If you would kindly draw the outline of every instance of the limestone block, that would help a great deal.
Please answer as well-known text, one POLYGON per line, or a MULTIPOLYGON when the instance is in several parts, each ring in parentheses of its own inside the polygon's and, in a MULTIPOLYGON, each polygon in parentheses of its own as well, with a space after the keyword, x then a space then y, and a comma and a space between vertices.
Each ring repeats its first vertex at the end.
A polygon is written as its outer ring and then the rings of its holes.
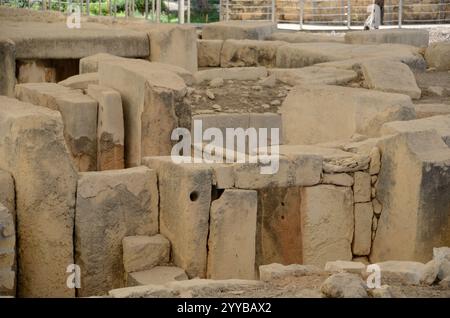
POLYGON ((186 86, 184 80, 175 73, 155 68, 149 62, 134 60, 120 61, 114 60, 107 62, 100 62, 99 72, 100 78, 100 85, 108 86, 117 91, 121 94, 125 123, 125 162, 126 167, 139 165, 142 157, 152 155, 169 155, 172 147, 171 135, 174 128, 179 127, 185 127, 183 123, 190 124, 190 110, 178 102, 186 93, 186 86))
POLYGON ((371 246, 372 226, 373 211, 371 201, 366 203, 355 203, 354 209, 355 221, 355 228, 353 244, 352 249, 354 255, 369 255, 371 246))
POLYGON ((127 279, 127 286, 154 285, 164 285, 170 282, 174 281, 178 281, 187 280, 188 278, 184 270, 178 267, 172 266, 156 266, 149 270, 141 271, 139 272, 129 273, 127 279))
POLYGON ((213 279, 255 279, 255 250, 256 228, 257 204, 257 192, 249 190, 227 190, 222 193, 220 197, 212 202, 210 214, 210 226, 208 242, 208 254, 207 277, 213 279))
POLYGON ((327 278, 321 287, 321 291, 325 296, 335 298, 364 298, 368 297, 366 289, 366 285, 359 275, 348 273, 337 273, 327 278))
POLYGON ((300 264, 303 262, 302 257, 302 237, 300 207, 301 200, 299 187, 268 187, 258 191, 258 218, 257 229, 256 252, 256 265, 275 263, 286 264, 300 264))
POLYGON ((320 33, 298 32, 273 32, 270 36, 266 37, 266 40, 277 41, 282 41, 292 43, 320 42, 333 42, 344 43, 344 37, 340 36, 333 36, 328 33, 320 33))
POLYGON ((98 102, 97 143, 97 171, 105 170, 124 169, 124 122, 121 96, 118 92, 106 87, 92 84, 88 86, 87 94, 98 102))
POLYGON ((71 89, 58 84, 50 83, 29 83, 16 85, 15 91, 16 97, 20 100, 53 109, 58 110, 61 114, 64 125, 64 136, 76 167, 80 171, 91 171, 96 170, 97 158, 97 102, 88 96, 84 95, 78 90, 71 89))
POLYGON ((350 188, 327 185, 319 185, 311 187, 305 187, 301 189, 301 207, 303 258, 303 263, 315 265, 323 268, 327 261, 344 260, 352 260, 351 244, 353 237, 354 222, 353 211, 353 195, 350 188))
POLYGON ((276 53, 279 46, 286 44, 285 42, 277 41, 240 40, 229 39, 224 42, 221 52, 220 62, 221 67, 240 67, 259 66, 274 67, 276 63, 276 53))
POLYGON ((273 74, 276 78, 278 80, 282 82, 293 86, 301 84, 343 85, 358 78, 358 74, 352 70, 348 70, 332 67, 308 66, 310 67, 294 68, 285 69, 281 68, 275 68, 269 69, 269 74, 273 74))
POLYGON ((156 172, 142 166, 129 169, 82 173, 78 182, 77 199, 77 207, 75 223, 75 262, 81 266, 81 287, 78 291, 79 296, 101 295, 114 288, 123 287, 122 241, 124 237, 136 235, 155 235, 158 231, 158 194, 156 172))
POLYGON ((442 247, 436 248, 437 247, 433 248, 433 259, 437 261, 445 259, 449 261, 450 261, 450 247, 442 247))
POLYGON ((118 60, 124 59, 124 58, 106 53, 98 53, 96 54, 81 58, 79 64, 79 72, 80 74, 91 73, 97 73, 98 71, 98 66, 101 61, 108 61, 115 60, 120 59, 118 60))
POLYGON ((350 261, 342 261, 337 260, 337 261, 326 262, 325 269, 326 271, 337 272, 345 272, 357 274, 361 274, 365 272, 366 268, 366 265, 360 262, 350 261))
POLYGON ((16 240, 15 225, 13 215, 4 205, 0 203, 0 272, 13 273, 6 275, 0 275, 0 295, 4 296, 7 295, 15 296, 15 268, 16 240), (12 276, 12 284, 11 281, 11 274, 12 276))
POLYGON ((12 175, 8 172, 0 170, 0 203, 6 207, 13 217, 14 221, 16 216, 15 209, 15 192, 14 181, 12 175))
POLYGON ((259 266, 259 276, 261 281, 268 282, 274 280, 286 278, 291 277, 297 277, 320 274, 322 271, 317 267, 313 265, 302 265, 296 264, 284 265, 276 263, 271 264, 259 266))
POLYGON ((331 184, 341 186, 351 187, 354 183, 354 178, 348 174, 346 173, 341 173, 333 174, 325 173, 324 175, 323 173, 322 183, 327 184, 331 184))
POLYGON ((427 49, 425 53, 425 59, 429 67, 437 68, 435 70, 443 71, 450 70, 450 43, 446 42, 439 42, 435 43, 432 43, 427 49))
POLYGON ((390 29, 382 30, 359 31, 347 32, 345 35, 345 42, 351 44, 357 44, 390 43, 403 44, 415 46, 420 47, 427 47, 429 43, 429 33, 427 30, 415 29, 390 29))
POLYGON ((267 77, 267 68, 259 66, 261 67, 247 67, 225 68, 216 68, 204 70, 199 71, 194 74, 195 81, 198 85, 204 81, 208 81, 212 80, 216 78, 221 78, 225 80, 256 80, 263 77, 267 77))
POLYGON ((371 198, 371 178, 369 173, 363 172, 359 172, 359 171, 354 173, 354 183, 353 187, 354 193, 354 201, 357 202, 369 202, 371 198))
POLYGON ((60 114, 44 108, 21 102, 15 99, 0 97, 0 136, 4 136, 0 141, 0 168, 8 171, 12 174, 15 184, 18 246, 19 268, 20 275, 18 276, 19 296, 28 297, 74 297, 74 290, 66 287, 66 267, 73 262, 73 236, 76 183, 77 176, 65 144, 63 133, 63 126, 60 114))
POLYGON ((414 74, 406 64, 400 62, 384 61, 367 61, 362 63, 361 64, 361 68, 364 79, 364 85, 370 89, 380 90, 379 91, 403 94, 410 96, 413 99, 420 99, 421 95, 421 91, 416 82, 414 74))
POLYGON ((380 267, 381 273, 381 278, 382 282, 393 281, 404 284, 412 285, 416 285, 420 284, 421 277, 425 267, 425 264, 419 262, 407 261, 384 261, 376 264, 380 267))
POLYGON ((450 105, 446 104, 415 104, 414 106, 416 113, 416 115, 418 119, 435 116, 442 115, 446 115, 450 114, 450 105))
POLYGON ((243 40, 241 39, 263 40, 273 32, 276 30, 276 26, 274 23, 267 21, 251 21, 253 22, 245 21, 220 21, 222 22, 209 23, 203 27, 202 32, 202 39, 207 40, 218 39, 223 40, 232 39, 243 40))
POLYGON ((396 120, 409 120, 415 118, 415 112, 410 98, 404 95, 344 87, 323 85, 304 85, 293 88, 284 101, 280 109, 283 125, 283 136, 284 144, 312 144, 331 141, 348 139, 356 133, 374 137, 379 135, 379 130, 383 123, 396 120))
POLYGON ((371 157, 369 172, 372 177, 377 174, 378 174, 381 168, 381 155, 378 147, 373 147, 370 152, 370 159, 371 157))
POLYGON ((209 67, 220 66, 220 62, 221 52, 224 40, 197 40, 198 60, 198 67, 209 67))
POLYGON ((149 167, 156 170, 158 175, 160 201, 159 205, 160 221, 160 233, 166 237, 171 243, 172 252, 171 257, 174 264, 184 269, 189 277, 206 277, 207 253, 207 247, 212 187, 212 170, 208 165, 196 164, 177 164, 172 162, 170 157, 163 158, 159 157, 148 157, 143 159, 143 163, 149 167))
POLYGON ((158 297, 165 298, 174 297, 175 293, 172 289, 165 286, 159 285, 155 285, 151 284, 149 285, 137 286, 122 288, 114 289, 109 291, 108 295, 113 298, 160 298, 158 297))
POLYGON ((372 247, 371 260, 375 262, 394 259, 401 260, 412 260, 426 262, 431 258, 433 247, 450 245, 448 230, 450 223, 450 219, 447 212, 450 208, 450 149, 434 131, 404 132, 383 140, 379 145, 382 155, 382 167, 377 182, 377 200, 381 203, 383 211, 378 222, 377 232, 372 247))
POLYGON ((15 272, 11 270, 5 269, 0 269, 0 295, 5 296, 14 296, 15 281, 16 277, 15 272))
POLYGON ((15 53, 15 46, 14 42, 10 40, 5 38, 0 38, 0 65, 2 70, 0 73, 0 95, 5 95, 10 97, 14 97, 14 87, 16 83, 16 79, 15 74, 16 70, 15 53))
POLYGON ((128 236, 122 239, 123 249, 123 258, 124 268, 126 273, 137 272, 147 270, 159 265, 167 264, 169 262, 170 252, 170 243, 163 235, 158 234, 153 236, 128 236))
POLYGON ((79 89, 84 90, 88 88, 88 85, 93 84, 98 84, 99 80, 99 78, 98 73, 82 73, 84 74, 76 75, 72 76, 62 81, 58 82, 59 85, 61 85, 75 89, 79 89))
POLYGON ((17 63, 18 74, 17 75, 17 83, 32 83, 49 82, 53 83, 56 82, 56 69, 49 60, 18 60, 17 63))

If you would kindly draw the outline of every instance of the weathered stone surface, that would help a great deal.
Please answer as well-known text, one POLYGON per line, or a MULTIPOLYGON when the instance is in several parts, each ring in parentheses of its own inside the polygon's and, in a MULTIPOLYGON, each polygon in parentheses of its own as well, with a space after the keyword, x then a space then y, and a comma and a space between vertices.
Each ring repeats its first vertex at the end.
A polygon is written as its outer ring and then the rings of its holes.
POLYGON ((380 267, 381 273, 381 278, 382 282, 388 281, 400 283, 405 284, 416 285, 420 284, 421 277, 425 267, 425 264, 417 262, 409 261, 387 261, 376 264, 380 267))
POLYGON ((321 292, 328 297, 335 298, 365 298, 369 295, 367 295, 366 287, 363 281, 359 275, 348 273, 338 273, 334 274, 325 280, 321 287, 321 292))
POLYGON ((242 290, 244 288, 260 288, 263 284, 262 282, 255 280, 247 280, 235 279, 221 280, 199 279, 194 279, 170 282, 165 285, 170 288, 178 295, 182 298, 203 297, 216 293, 220 293, 225 292, 242 290))
POLYGON ((284 68, 273 68, 268 70, 269 74, 273 74, 277 80, 290 85, 309 84, 336 85, 342 85, 358 78, 358 75, 355 71, 329 67, 310 66, 308 67, 282 69, 284 68))
POLYGON ((221 52, 224 40, 197 40, 198 62, 198 67, 209 67, 220 66, 221 52))
POLYGON ((99 295, 105 293, 110 289, 123 286, 122 239, 127 236, 140 235, 155 235, 158 231, 158 196, 156 172, 144 167, 138 167, 129 169, 82 173, 78 183, 76 220, 75 225, 75 261, 81 268, 81 287, 78 291, 79 296, 99 295))
POLYGON ((256 227, 257 205, 257 192, 249 190, 230 190, 223 191, 220 197, 211 203, 209 236, 208 241, 208 254, 207 277, 213 279, 229 279, 233 278, 242 279, 255 279, 255 249, 256 227))
POLYGON ((84 90, 88 88, 88 85, 93 84, 98 84, 99 80, 99 78, 98 73, 84 73, 82 74, 73 76, 66 79, 57 83, 61 85, 75 89, 80 89, 84 90))
POLYGON ((393 43, 410 45, 420 47, 427 47, 429 42, 429 33, 427 30, 415 29, 387 29, 383 30, 379 30, 359 31, 347 32, 345 35, 345 43, 356 44, 393 43))
POLYGON ((416 82, 414 75, 410 69, 405 63, 389 61, 368 61, 361 63, 361 68, 364 79, 364 84, 367 88, 387 92, 403 94, 410 96, 413 99, 420 99, 421 95, 421 91, 416 82))
POLYGON ((58 110, 61 114, 64 125, 64 136, 76 167, 80 171, 91 171, 96 170, 97 160, 97 102, 88 96, 84 95, 78 90, 73 90, 58 84, 50 83, 30 83, 16 85, 15 91, 16 97, 20 100, 53 109, 58 110))
POLYGON ((439 286, 443 288, 450 289, 450 276, 447 277, 441 281, 439 282, 439 286))
POLYGON ((382 126, 381 133, 384 135, 388 135, 401 133, 408 132, 426 132, 435 131, 443 140, 450 148, 450 115, 443 115, 441 116, 437 116, 426 118, 401 122, 397 122, 387 123, 382 126))
POLYGON ((16 258, 15 260, 16 252, 16 237, 14 217, 12 211, 11 212, 0 202, 0 272, 11 274, 0 275, 0 295, 4 296, 7 295, 15 295, 15 273, 16 269, 15 266, 16 258))
POLYGON ((436 279, 438 276, 440 267, 440 263, 436 260, 432 260, 425 264, 425 265, 422 272, 421 273, 420 281, 422 284, 429 285, 433 284, 436 279))
POLYGON ((21 275, 18 276, 19 296, 34 297, 73 297, 75 291, 66 287, 66 267, 73 262, 73 235, 76 182, 77 177, 63 138, 63 126, 60 115, 56 112, 4 97, 0 97, 0 135, 8 138, 0 138, 0 168, 8 171, 12 174, 15 184, 18 240, 19 268, 21 275))
POLYGON ((190 110, 177 106, 177 102, 186 94, 186 86, 182 78, 171 72, 152 67, 150 62, 128 60, 126 61, 118 61, 100 62, 99 72, 100 76, 100 84, 113 88, 121 94, 123 106, 125 123, 125 142, 126 146, 125 153, 126 167, 139 165, 142 157, 152 155, 169 155, 172 147, 171 134, 174 128, 189 125, 190 119, 190 110), (185 124, 188 119, 183 117, 189 117, 189 122, 185 124))
POLYGON ((273 32, 270 36, 266 37, 266 40, 277 41, 282 41, 292 43, 320 42, 336 42, 340 43, 344 42, 344 37, 338 36, 333 36, 329 33, 325 34, 319 33, 297 32, 273 32))
POLYGON ((440 261, 439 266, 438 279, 440 280, 444 280, 449 277, 450 277, 450 261, 449 261, 445 259, 440 261))
POLYGON ((175 295, 174 291, 170 288, 160 285, 155 285, 149 284, 151 285, 138 286, 122 288, 114 289, 109 291, 107 294, 113 298, 163 298, 174 297, 175 295))
POLYGON ((375 262, 392 259, 403 260, 415 260, 424 262, 430 260, 433 246, 450 245, 450 239, 448 230, 450 226, 450 219, 447 213, 450 207, 450 178, 449 174, 450 156, 450 149, 434 131, 423 132, 405 132, 384 140, 379 144, 382 155, 382 167, 377 182, 377 199, 382 204, 383 210, 379 219, 377 233, 372 248, 371 260, 375 262))
POLYGON ((354 195, 354 201, 357 202, 369 202, 371 199, 371 178, 369 173, 357 171, 354 175, 354 183, 353 187, 354 195))
POLYGON ((305 187, 301 189, 301 209, 303 245, 303 263, 315 265, 323 267, 327 261, 342 260, 346 260, 350 261, 352 259, 351 244, 353 236, 354 221, 353 212, 353 196, 350 188, 340 187, 329 185, 319 185, 311 187, 305 187))
POLYGON ((346 87, 314 85, 296 86, 288 95, 280 108, 283 124, 283 136, 285 144, 312 144, 329 141, 349 139, 353 135, 357 133, 369 136, 377 136, 383 123, 396 120, 408 120, 416 118, 411 100, 408 96, 346 87))
POLYGON ((277 59, 276 66, 282 68, 298 68, 326 62, 333 62, 322 65, 325 66, 341 67, 352 70, 352 66, 370 58, 385 59, 396 61, 403 62, 412 68, 424 70, 426 65, 419 48, 406 45, 396 44, 357 45, 335 43, 299 43, 295 44, 289 44, 279 47, 277 54, 277 59))
POLYGON ((221 67, 242 67, 259 66, 274 67, 276 63, 276 54, 278 47, 287 43, 278 41, 269 41, 247 40, 237 40, 229 39, 224 42, 221 53, 220 63, 221 67))
POLYGON ((376 298, 393 298, 394 296, 391 289, 393 289, 388 285, 383 285, 379 287, 381 288, 369 289, 368 288, 368 293, 371 297, 376 298))
POLYGON ((12 215, 14 221, 16 216, 15 209, 15 190, 14 181, 12 175, 8 172, 0 170, 0 204, 4 205, 12 215))
POLYGON ((446 42, 438 42, 430 45, 427 49, 425 53, 425 59, 429 67, 435 68, 440 71, 450 70, 450 43, 446 42))
POLYGON ((101 61, 108 61, 115 60, 119 59, 120 60, 125 58, 106 53, 96 53, 98 54, 91 55, 80 59, 79 66, 79 72, 80 74, 89 73, 97 73, 98 71, 98 66, 101 61))
POLYGON ((56 82, 56 68, 52 64, 50 60, 18 60, 16 64, 17 64, 17 83, 28 83, 51 82, 56 82))
POLYGON ((135 272, 128 274, 127 279, 127 286, 154 285, 164 285, 172 281, 176 281, 187 280, 188 278, 184 270, 178 267, 170 266, 156 266, 149 270, 135 272))
POLYGON ((160 202, 159 206, 160 220, 160 233, 169 239, 172 249, 172 260, 175 265, 185 269, 189 277, 206 277, 207 253, 207 246, 212 187, 212 169, 206 165, 196 164, 175 164, 170 157, 145 157, 142 163, 157 171, 158 175, 160 202))
POLYGON ((277 26, 273 23, 268 21, 259 22, 239 21, 223 21, 221 22, 209 23, 203 27, 202 32, 202 38, 206 40, 217 39, 223 40, 232 39, 243 40, 241 39, 263 40, 273 32, 274 32, 277 26))
POLYGON ((450 105, 448 104, 415 104, 414 106, 416 113, 417 119, 441 115, 446 115, 450 114, 450 105))
POLYGON ((371 246, 372 225, 373 211, 371 201, 366 203, 355 203, 354 209, 355 219, 355 230, 352 249, 354 255, 369 255, 371 246))
POLYGON ((437 261, 445 259, 449 261, 450 261, 450 247, 444 247, 436 248, 437 247, 433 248, 433 259, 437 261))
POLYGON ((291 277, 296 277, 312 275, 319 274, 322 272, 319 268, 313 265, 302 265, 296 264, 284 265, 276 263, 271 263, 273 264, 259 266, 259 276, 261 281, 269 282, 269 281, 291 277))
POLYGON ((300 195, 300 189, 297 187, 268 187, 258 191, 258 218, 257 229, 256 252, 256 265, 275 263, 286 264, 302 264, 302 236, 301 225, 300 204, 301 200, 300 195))
POLYGON ((216 68, 204 70, 199 71, 194 74, 195 82, 199 84, 205 81, 209 81, 215 78, 221 78, 225 80, 256 80, 263 77, 267 77, 267 69, 264 67, 237 67, 235 68, 216 68))
POLYGON ((142 271, 150 269, 158 265, 163 265, 169 263, 170 251, 170 242, 163 236, 159 234, 152 236, 130 236, 124 237, 122 241, 123 249, 123 261, 125 272, 129 273, 142 271))
POLYGON ((325 269, 326 271, 339 272, 345 272, 357 274, 362 274, 364 271, 365 273, 366 265, 360 262, 350 261, 336 261, 326 262, 325 269))
POLYGON ((354 183, 354 178, 350 175, 346 173, 338 173, 334 174, 326 173, 324 175, 323 173, 322 183, 325 184, 331 184, 341 186, 351 187, 354 183))
POLYGON ((105 170, 124 169, 124 122, 121 95, 116 91, 106 87, 97 85, 89 85, 86 93, 98 102, 97 141, 97 171, 105 170))
POLYGON ((14 42, 8 39, 4 38, 0 38, 0 69, 2 70, 0 73, 0 95, 5 95, 10 97, 14 97, 14 87, 16 83, 16 79, 15 74, 16 70, 15 53, 15 46, 14 42))
POLYGON ((373 147, 370 151, 370 165, 369 172, 372 177, 378 174, 381 168, 381 155, 378 147, 373 147))

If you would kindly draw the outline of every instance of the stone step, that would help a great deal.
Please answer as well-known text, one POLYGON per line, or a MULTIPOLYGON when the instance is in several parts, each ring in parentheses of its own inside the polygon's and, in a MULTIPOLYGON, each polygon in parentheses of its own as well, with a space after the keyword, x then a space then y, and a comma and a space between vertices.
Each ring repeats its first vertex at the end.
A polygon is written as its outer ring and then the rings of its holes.
POLYGON ((135 272, 127 274, 127 285, 128 287, 144 285, 164 285, 172 281, 176 281, 187 280, 188 277, 183 269, 178 267, 172 266, 156 266, 149 270, 135 272))

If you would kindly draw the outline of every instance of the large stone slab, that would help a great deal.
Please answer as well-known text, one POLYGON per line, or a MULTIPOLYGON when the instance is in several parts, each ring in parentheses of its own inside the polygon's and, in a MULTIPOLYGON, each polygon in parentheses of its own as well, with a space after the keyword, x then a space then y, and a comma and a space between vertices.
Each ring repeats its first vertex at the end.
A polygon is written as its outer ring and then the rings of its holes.
POLYGON ((371 201, 364 203, 355 203, 354 209, 355 225, 354 236, 352 250, 354 255, 360 256, 369 255, 372 241, 371 239, 372 235, 372 228, 373 210, 371 201))
POLYGON ((266 40, 277 41, 282 41, 292 43, 296 43, 319 42, 333 42, 344 43, 344 37, 340 36, 334 36, 328 33, 324 34, 320 33, 302 32, 273 32, 270 36, 266 37, 266 40))
POLYGON ((291 90, 280 108, 283 124, 283 139, 285 144, 312 144, 337 140, 349 139, 355 133, 371 136, 379 136, 379 130, 383 123, 398 120, 409 120, 415 118, 414 108, 410 98, 404 95, 343 87, 318 85, 301 85, 291 90))
POLYGON ((101 171, 103 170, 124 169, 124 122, 121 95, 116 91, 107 87, 96 85, 89 85, 86 93, 98 102, 97 141, 97 170, 101 171))
POLYGON ((425 59, 429 67, 432 67, 436 69, 441 71, 450 70, 450 43, 446 42, 438 42, 430 45, 427 49, 425 53, 425 59))
POLYGON ((256 80, 260 78, 267 77, 267 69, 264 67, 238 67, 234 68, 216 68, 198 71, 198 72, 194 74, 195 82, 199 84, 203 82, 203 81, 212 80, 216 78, 221 78, 225 80, 256 80))
POLYGON ((12 97, 14 96, 14 87, 16 82, 15 71, 16 73, 15 50, 15 46, 14 42, 9 39, 5 38, 0 38, 0 67, 2 71, 0 73, 0 95, 4 95, 12 97))
POLYGON ((220 57, 222 48, 224 41, 222 40, 197 40, 198 64, 199 67, 215 67, 220 66, 220 57))
POLYGON ((212 170, 208 165, 178 164, 172 162, 170 157, 148 157, 143 159, 143 164, 157 171, 160 199, 159 205, 160 221, 160 233, 169 239, 172 249, 172 260, 175 265, 185 269, 189 277, 206 277, 208 231, 209 233, 209 219, 212 191, 212 170))
POLYGON ((259 66, 274 67, 276 63, 276 53, 279 46, 286 44, 285 42, 277 41, 240 40, 235 40, 231 39, 224 42, 221 52, 220 62, 221 67, 242 67, 259 66))
POLYGON ((77 200, 77 207, 75 221, 75 261, 81 268, 81 288, 77 290, 79 296, 103 295, 113 288, 123 287, 124 274, 124 268, 122 260, 122 241, 124 237, 136 235, 155 235, 158 231, 158 194, 156 172, 142 166, 129 169, 82 173, 78 181, 77 200))
POLYGON ((257 205, 257 192, 249 190, 227 190, 222 193, 220 197, 211 203, 209 236, 208 239, 208 254, 207 277, 213 279, 255 279, 255 247, 256 227, 257 205))
POLYGON ((384 61, 377 60, 379 61, 368 61, 361 63, 361 68, 364 79, 364 84, 367 88, 387 92, 403 94, 410 96, 413 99, 420 99, 421 95, 421 91, 416 82, 414 74, 406 64, 400 62, 384 61))
POLYGON ((428 47, 429 41, 429 33, 427 30, 419 29, 388 29, 384 30, 371 30, 347 32, 345 35, 345 42, 352 44, 371 44, 378 43, 376 44, 387 43, 403 44, 410 45, 420 47, 428 47))
POLYGON ((75 89, 77 89, 86 90, 90 84, 98 84, 99 80, 98 73, 94 72, 96 73, 84 73, 79 75, 75 75, 68 78, 62 81, 58 82, 59 85, 61 85, 75 89))
POLYGON ((263 40, 273 32, 276 30, 276 26, 274 23, 266 21, 253 22, 245 21, 223 21, 221 22, 209 23, 204 26, 202 30, 202 39, 208 40, 217 39, 223 40, 232 39, 236 39, 240 40, 245 39, 259 40, 263 40))
POLYGON ((73 251, 73 236, 76 183, 77 176, 65 144, 63 133, 63 125, 60 113, 5 97, 0 98, 0 168, 10 172, 14 178, 16 198, 18 250, 19 260, 18 295, 26 297, 74 297, 75 291, 66 287, 66 267, 74 262, 73 251))
POLYGON ((450 208, 450 150, 435 131, 419 131, 417 132, 403 132, 380 141, 379 145, 382 155, 381 168, 377 182, 377 199, 382 205, 382 212, 378 224, 377 230, 370 257, 372 262, 391 260, 405 260, 426 262, 431 259, 433 246, 450 246, 450 238, 449 234, 450 220, 448 212, 450 208))
POLYGON ((284 68, 272 68, 268 70, 270 75, 274 75, 276 79, 284 83, 294 86, 300 84, 312 84, 335 85, 342 85, 358 78, 358 74, 352 70, 347 70, 331 67, 308 66, 310 67, 282 69, 284 68))
POLYGON ((75 164, 78 171, 92 171, 96 170, 97 162, 97 102, 88 96, 84 95, 78 90, 73 90, 58 84, 50 83, 29 83, 25 84, 18 84, 15 89, 16 99, 57 110, 61 113, 62 118, 64 125, 64 136, 75 164))
POLYGON ((184 80, 175 73, 152 67, 152 64, 145 61, 133 60, 122 61, 114 60, 115 61, 100 62, 99 72, 100 76, 100 84, 112 88, 121 94, 123 106, 125 123, 125 161, 127 167, 139 165, 142 157, 154 155, 169 155, 172 147, 171 134, 173 129, 177 127, 190 127, 190 109, 179 102, 186 93, 186 86, 184 80))
POLYGON ((303 264, 315 265, 323 268, 328 261, 342 260, 347 261, 352 260, 352 254, 351 245, 353 237, 354 222, 353 209, 353 196, 351 188, 347 187, 341 187, 330 185, 320 185, 311 187, 305 187, 301 189, 301 213, 303 256, 303 264))
POLYGON ((416 113, 416 115, 418 119, 435 116, 442 115, 449 115, 450 113, 450 104, 415 104, 414 106, 416 113))
POLYGON ((157 266, 152 269, 128 274, 127 281, 127 286, 155 285, 164 285, 170 282, 174 281, 189 280, 184 270, 178 267, 172 266, 157 266))

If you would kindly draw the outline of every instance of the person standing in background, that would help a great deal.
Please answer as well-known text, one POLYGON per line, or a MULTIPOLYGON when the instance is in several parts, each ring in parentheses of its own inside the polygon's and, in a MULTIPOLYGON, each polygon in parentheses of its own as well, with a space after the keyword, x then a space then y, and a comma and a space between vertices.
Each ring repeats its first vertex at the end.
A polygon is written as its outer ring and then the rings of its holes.
POLYGON ((375 4, 379 6, 380 8, 380 25, 383 25, 384 21, 384 0, 375 0, 375 4))

